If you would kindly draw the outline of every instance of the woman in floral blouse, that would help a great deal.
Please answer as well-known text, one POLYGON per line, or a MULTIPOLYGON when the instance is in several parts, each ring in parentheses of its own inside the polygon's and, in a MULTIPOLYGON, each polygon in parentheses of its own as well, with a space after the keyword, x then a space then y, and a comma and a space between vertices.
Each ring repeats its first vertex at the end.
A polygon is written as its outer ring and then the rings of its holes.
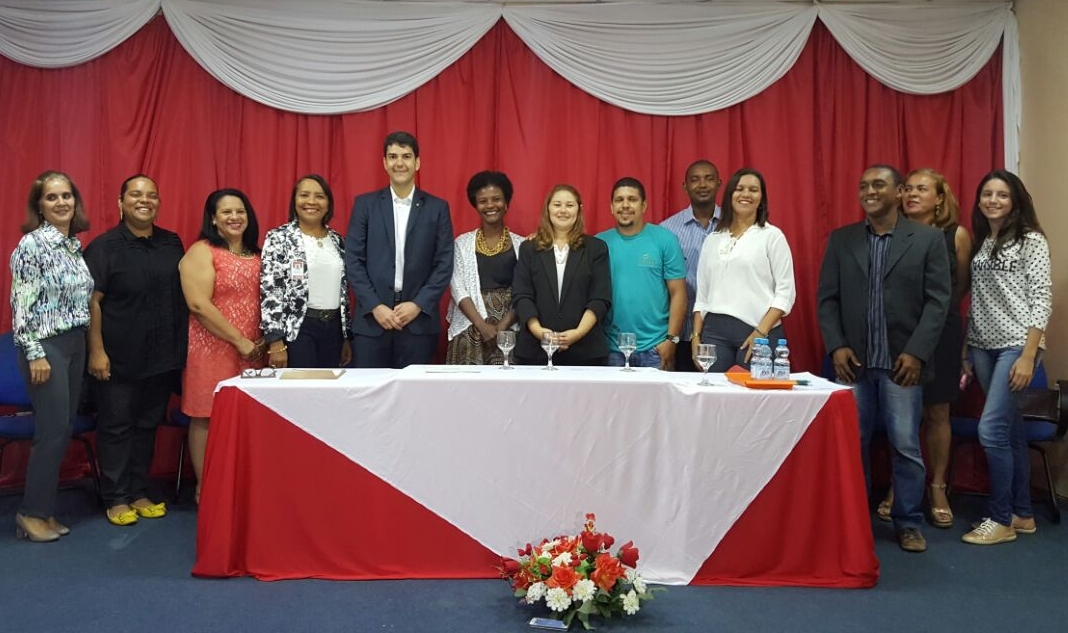
POLYGON ((13 337, 18 350, 18 360, 36 415, 35 433, 28 465, 22 506, 16 515, 17 535, 35 542, 55 541, 70 530, 55 519, 54 514, 60 467, 70 438, 79 400, 86 358, 86 329, 89 323, 89 298, 93 288, 93 280, 82 256, 81 244, 75 234, 89 228, 80 193, 67 174, 47 170, 34 181, 27 200, 27 219, 21 228, 25 234, 11 256, 13 337))
POLYGON ((341 235, 327 226, 334 213, 334 200, 331 188, 322 176, 311 174, 298 179, 290 199, 289 222, 268 232, 263 247, 260 277, 261 325, 268 347, 268 361, 272 367, 332 367, 348 365, 351 359, 349 323, 349 296, 343 261, 344 243, 341 235))

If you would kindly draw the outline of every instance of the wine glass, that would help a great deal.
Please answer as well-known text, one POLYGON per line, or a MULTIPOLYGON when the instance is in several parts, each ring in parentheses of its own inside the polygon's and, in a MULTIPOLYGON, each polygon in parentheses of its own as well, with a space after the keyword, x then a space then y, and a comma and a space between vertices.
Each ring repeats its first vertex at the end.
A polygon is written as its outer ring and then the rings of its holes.
POLYGON ((716 348, 714 344, 699 344, 697 347, 696 359, 703 372, 702 380, 697 384, 700 386, 712 386, 712 383, 708 382, 707 373, 709 369, 716 361, 716 348))
POLYGON ((548 360, 547 366, 542 369, 546 370, 556 370, 557 368, 553 366, 552 357, 558 346, 558 336, 556 332, 547 330, 543 332, 541 343, 542 349, 546 352, 548 360))
POLYGON ((515 369, 509 363, 509 358, 511 350, 515 347, 515 331, 508 329, 497 332, 497 346, 502 351, 503 357, 503 364, 502 369, 507 370, 515 369))
POLYGON ((619 334, 618 343, 619 348, 625 357, 625 365, 622 371, 635 371, 629 364, 629 356, 637 350, 636 334, 632 332, 624 332, 619 334))

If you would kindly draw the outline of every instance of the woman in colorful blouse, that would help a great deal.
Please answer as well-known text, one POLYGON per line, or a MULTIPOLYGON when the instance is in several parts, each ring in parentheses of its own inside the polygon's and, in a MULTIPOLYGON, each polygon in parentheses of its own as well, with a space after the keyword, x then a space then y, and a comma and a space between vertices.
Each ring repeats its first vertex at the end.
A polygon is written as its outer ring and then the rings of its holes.
POLYGON ((990 484, 989 515, 963 536, 964 542, 986 546, 1015 540, 1018 533, 1030 534, 1036 531, 1030 496, 1030 468, 1025 425, 1014 394, 1028 388, 1045 344, 1044 335, 1052 309, 1052 286, 1048 243, 1036 216, 1032 198, 1017 175, 998 169, 981 179, 971 220, 975 236, 971 262, 972 294, 967 331, 967 347, 963 365, 966 373, 977 377, 987 397, 978 425, 979 437, 987 458, 990 484))
POLYGON ((327 226, 334 213, 334 198, 330 187, 323 177, 312 173, 298 179, 290 199, 289 222, 268 232, 263 246, 260 279, 261 325, 268 348, 268 362, 273 367, 333 367, 349 365, 351 358, 348 290, 343 261, 344 245, 341 235, 327 226))
POLYGON ((479 229, 459 235, 455 241, 450 307, 447 316, 449 325, 446 363, 451 364, 502 364, 503 356, 496 343, 497 332, 513 328, 516 318, 511 306, 513 277, 519 248, 524 238, 509 231, 504 221, 513 193, 513 185, 505 173, 483 170, 472 177, 467 186, 468 200, 481 218, 479 229))
POLYGON ((17 535, 35 542, 55 541, 70 530, 55 519, 54 514, 60 467, 70 438, 79 401, 86 358, 86 330, 89 323, 89 298, 93 288, 93 280, 82 256, 81 244, 75 234, 89 228, 80 193, 67 174, 47 170, 33 182, 27 201, 27 220, 21 227, 25 234, 11 256, 13 338, 18 350, 19 368, 26 381, 36 416, 35 434, 27 469, 25 490, 21 508, 16 515, 17 535))

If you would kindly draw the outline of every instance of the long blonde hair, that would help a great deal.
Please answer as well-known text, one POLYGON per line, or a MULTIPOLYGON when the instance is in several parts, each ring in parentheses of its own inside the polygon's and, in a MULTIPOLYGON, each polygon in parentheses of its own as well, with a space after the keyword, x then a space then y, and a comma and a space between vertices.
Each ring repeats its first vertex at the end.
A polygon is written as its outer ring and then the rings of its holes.
POLYGON ((568 233, 568 243, 570 248, 581 248, 583 244, 584 224, 582 211, 583 205, 581 196, 576 188, 568 184, 557 184, 550 191, 546 197, 536 233, 534 239, 536 250, 546 250, 553 246, 554 232, 550 217, 549 205, 554 195, 559 192, 564 191, 571 193, 575 198, 578 204, 578 210, 575 222, 568 233))

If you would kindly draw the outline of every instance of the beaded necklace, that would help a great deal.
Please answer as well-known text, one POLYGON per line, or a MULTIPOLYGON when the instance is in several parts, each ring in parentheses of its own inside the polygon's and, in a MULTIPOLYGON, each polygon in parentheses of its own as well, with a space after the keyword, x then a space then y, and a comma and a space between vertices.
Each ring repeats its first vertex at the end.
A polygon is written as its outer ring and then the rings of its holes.
POLYGON ((494 256, 505 250, 511 244, 510 234, 506 226, 504 227, 500 238, 495 246, 491 248, 486 244, 483 232, 481 228, 476 231, 476 251, 485 256, 494 256))

